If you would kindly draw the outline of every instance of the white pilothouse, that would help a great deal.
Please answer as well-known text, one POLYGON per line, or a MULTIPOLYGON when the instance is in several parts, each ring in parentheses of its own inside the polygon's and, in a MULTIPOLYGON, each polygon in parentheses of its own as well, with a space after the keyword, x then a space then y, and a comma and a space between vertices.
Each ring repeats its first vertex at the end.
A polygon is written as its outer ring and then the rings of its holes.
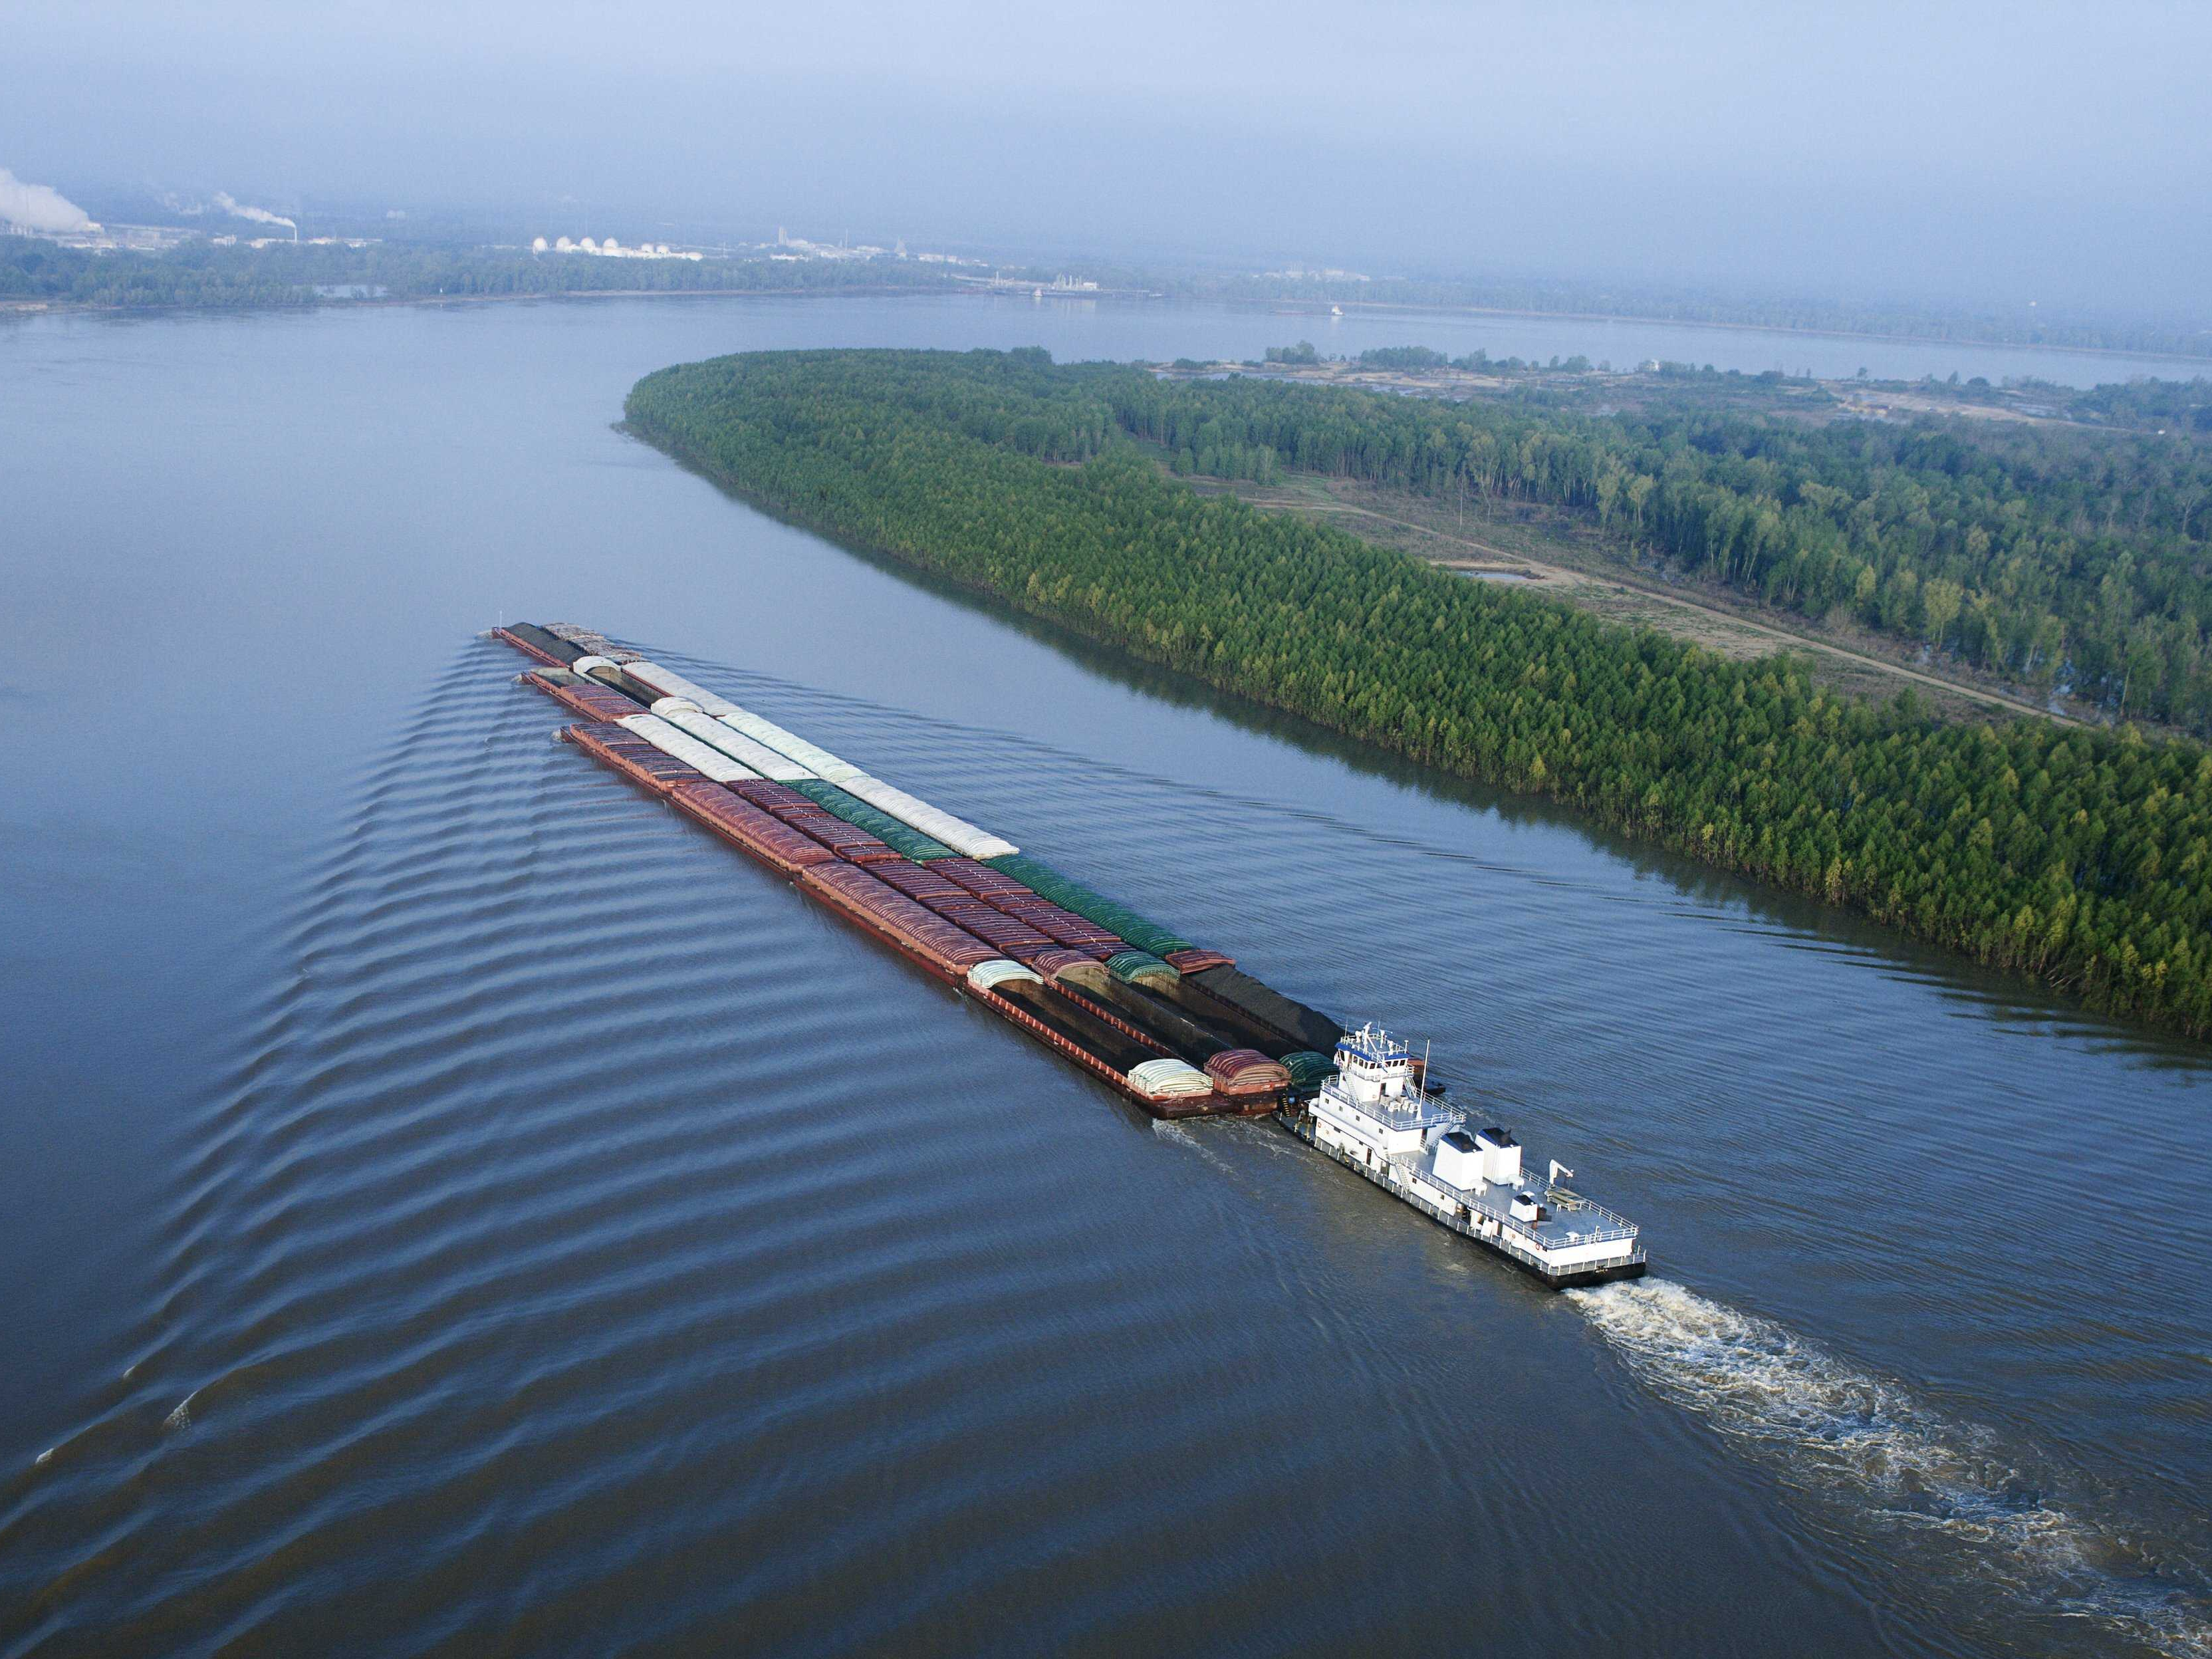
POLYGON ((1370 1024, 1340 1037, 1334 1056, 1338 1070, 1310 1101, 1286 1105, 1281 1115, 1295 1133, 1447 1226, 1497 1250, 1556 1288, 1641 1275, 1647 1265, 1637 1226, 1559 1184, 1571 1172, 1554 1160, 1542 1182, 1523 1170, 1522 1146, 1502 1127, 1468 1128, 1468 1118, 1429 1089, 1407 1047, 1370 1024))

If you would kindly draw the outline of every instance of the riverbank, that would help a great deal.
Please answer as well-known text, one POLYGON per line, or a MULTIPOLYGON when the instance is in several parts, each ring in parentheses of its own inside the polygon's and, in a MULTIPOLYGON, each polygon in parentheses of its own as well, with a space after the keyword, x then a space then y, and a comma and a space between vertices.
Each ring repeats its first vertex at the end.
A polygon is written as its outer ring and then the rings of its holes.
POLYGON ((1071 468, 1103 441, 1088 421, 1112 366, 1057 369, 1032 355, 828 352, 718 360, 648 375, 627 400, 631 428, 745 495, 826 534, 965 583, 1107 645, 1445 770, 1572 805, 1601 823, 1704 862, 1851 908, 1906 933, 2067 989, 2094 1007, 2201 1036, 2212 1030, 2212 964, 2193 942, 2212 918, 2212 899, 2186 854, 2212 822, 2212 780, 2195 744, 2063 729, 2043 720, 1952 726, 1822 695, 1787 658, 1740 663, 1416 563, 1335 529, 1192 493, 1133 455, 1071 468))

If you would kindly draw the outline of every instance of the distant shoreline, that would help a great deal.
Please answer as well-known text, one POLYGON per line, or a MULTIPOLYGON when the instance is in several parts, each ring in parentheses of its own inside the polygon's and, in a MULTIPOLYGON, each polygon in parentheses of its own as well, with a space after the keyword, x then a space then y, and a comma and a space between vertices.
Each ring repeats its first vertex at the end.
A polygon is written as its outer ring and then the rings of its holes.
POLYGON ((572 300, 939 296, 965 296, 966 289, 883 284, 834 288, 639 289, 592 289, 498 294, 416 294, 363 297, 317 297, 292 303, 139 305, 101 303, 52 298, 0 298, 0 314, 71 313, 158 316, 212 313, 285 313, 425 305, 434 306, 572 300))
MULTIPOLYGON (((1800 328, 1779 325, 1678 319, 1638 313, 1574 312, 1406 301, 1218 298, 1201 299, 1168 295, 1055 293, 1046 288, 1047 298, 1116 303, 1215 304, 1238 309, 1295 307, 1297 313, 1328 319, 1331 306, 1371 314, 1477 316, 1618 325, 1638 324, 1717 331, 1749 332, 1791 338, 2072 355, 2168 364, 2203 362, 2203 378, 2212 378, 2212 350, 2203 355, 2027 342, 1961 339, 1938 336, 1800 328)), ((507 294, 403 295, 369 298, 317 298, 295 304, 184 305, 113 305, 56 298, 0 298, 0 316, 70 313, 148 315, 577 300, 951 296, 975 299, 1023 298, 1024 295, 950 285, 944 287, 881 284, 831 288, 583 289, 507 294)))
POLYGON ((1691 329, 1765 333, 1787 337, 1929 346, 2065 353, 2163 362, 2203 362, 2205 375, 2212 378, 2212 349, 2203 354, 2057 344, 2050 343, 1969 340, 1938 336, 1882 333, 1791 327, 1780 325, 1685 319, 1644 314, 1546 311, 1468 305, 1374 301, 1326 301, 1237 299, 1220 302, 1244 307, 1294 306, 1326 319, 1331 305, 1371 313, 1486 316, 1606 323, 1646 324, 1691 329))

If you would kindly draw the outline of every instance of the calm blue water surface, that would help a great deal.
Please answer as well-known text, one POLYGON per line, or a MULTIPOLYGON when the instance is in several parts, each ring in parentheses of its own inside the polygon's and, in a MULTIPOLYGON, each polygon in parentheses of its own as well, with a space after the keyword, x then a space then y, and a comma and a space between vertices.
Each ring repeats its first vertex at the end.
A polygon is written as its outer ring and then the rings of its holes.
MULTIPOLYGON (((813 344, 1048 345, 1061 358, 1255 355, 1291 321, 1251 312, 977 302, 694 300, 126 320, 49 317, 0 326, 0 526, 12 647, 2 660, 0 1221, 9 1385, 0 1395, 0 1652, 1554 1652, 2068 1654, 2212 1652, 2212 1343, 2205 1050, 2142 1036, 1861 926, 1221 701, 771 522, 612 428, 624 390, 654 367, 728 350, 813 344), (1261 1123, 1158 1127, 569 750, 484 626, 520 617, 595 624, 1125 896, 1310 1001, 1434 1041, 1437 1068, 1646 1227, 1659 1271, 1641 1285, 1552 1297, 1261 1123)), ((1393 326, 1358 319, 1336 342, 1828 368, 1818 342, 1519 319, 1393 326)), ((1879 373, 2017 373, 2002 353, 1837 343, 1879 373)))

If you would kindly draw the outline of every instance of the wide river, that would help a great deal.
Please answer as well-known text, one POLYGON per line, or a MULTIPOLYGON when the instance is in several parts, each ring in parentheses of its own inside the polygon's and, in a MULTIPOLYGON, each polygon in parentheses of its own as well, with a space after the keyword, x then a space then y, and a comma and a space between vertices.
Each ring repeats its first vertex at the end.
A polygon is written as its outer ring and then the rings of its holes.
MULTIPOLYGON (((613 428, 628 385, 652 368, 727 350, 812 344, 1048 345, 1060 357, 1256 354, 1290 319, 1224 310, 892 300, 553 303, 142 320, 46 317, 0 326, 0 526, 9 650, 0 663, 0 1654, 794 1653, 2201 1654, 2212 1650, 2212 1192, 2207 1051, 2142 1036, 1854 923, 1207 696, 771 522, 613 428), (1645 1227, 1656 1271, 1641 1284, 1553 1297, 1261 1122, 1159 1127, 563 745, 512 653, 477 636, 501 618, 577 619, 620 635, 1155 914, 1317 1005, 1433 1042, 1438 1073, 1645 1227)), ((1496 320, 1491 350, 1670 355, 1656 331, 1496 320)), ((1849 345, 1885 373, 2018 373, 2014 354, 1849 345)), ((1701 362, 1797 367, 1796 343, 1697 330, 1701 362)), ((1473 333, 1359 321, 1334 348, 1473 333)))

